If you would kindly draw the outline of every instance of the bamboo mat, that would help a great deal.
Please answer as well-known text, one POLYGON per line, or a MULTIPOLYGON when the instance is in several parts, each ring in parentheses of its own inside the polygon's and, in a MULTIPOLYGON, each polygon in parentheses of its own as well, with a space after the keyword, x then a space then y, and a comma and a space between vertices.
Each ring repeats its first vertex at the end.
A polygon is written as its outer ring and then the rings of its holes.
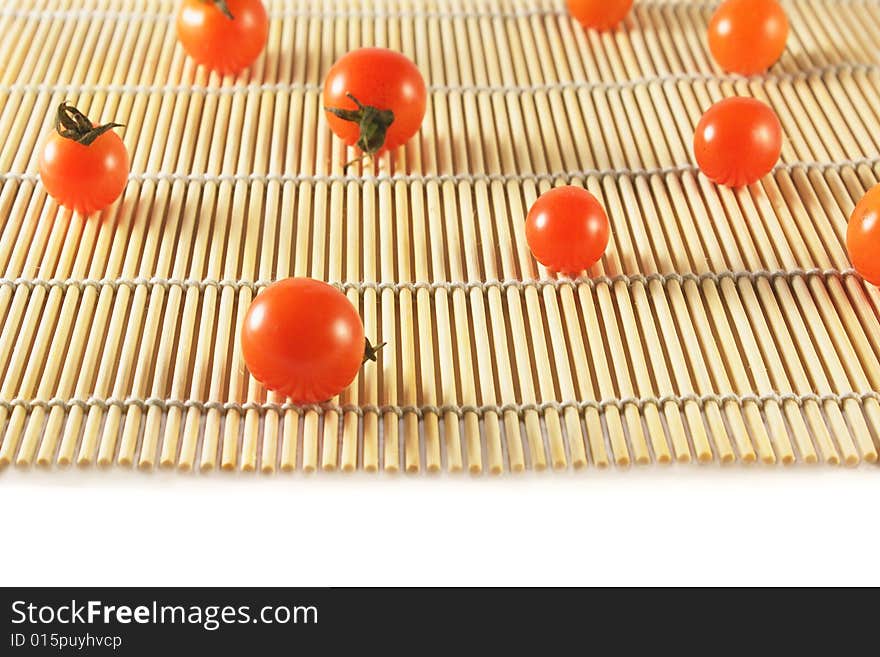
POLYGON ((622 29, 600 35, 575 26, 557 0, 491 0, 324 2, 269 0, 270 44, 255 66, 238 77, 219 78, 193 66, 176 42, 170 0, 3 0, 0 4, 0 398, 0 464, 165 467, 191 469, 493 472, 672 462, 859 463, 876 461, 880 424, 880 293, 851 272, 844 247, 846 217, 880 172, 880 4, 874 0, 791 0, 785 3, 792 29, 786 53, 765 77, 745 79, 721 75, 708 54, 704 32, 715 2, 638 0, 622 29), (238 336, 244 310, 266 281, 302 274, 340 284, 360 311, 369 337, 389 344, 350 389, 324 407, 295 407, 257 385, 243 367, 238 336), (332 61, 349 49, 374 44, 401 50, 416 62, 429 84, 428 110, 420 135, 372 169, 343 174, 341 163, 353 157, 330 133, 320 107, 320 85, 332 61), (100 216, 84 218, 57 207, 35 176, 37 147, 51 128, 56 105, 66 99, 100 122, 117 121, 132 158, 132 176, 121 201, 100 216), (771 175, 748 189, 719 189, 697 173, 691 150, 693 127, 708 104, 733 94, 757 96, 776 109, 785 132, 782 160, 771 175), (523 216, 537 195, 563 182, 585 186, 604 202, 613 234, 604 260, 581 279, 559 278, 533 261, 524 239, 523 216))

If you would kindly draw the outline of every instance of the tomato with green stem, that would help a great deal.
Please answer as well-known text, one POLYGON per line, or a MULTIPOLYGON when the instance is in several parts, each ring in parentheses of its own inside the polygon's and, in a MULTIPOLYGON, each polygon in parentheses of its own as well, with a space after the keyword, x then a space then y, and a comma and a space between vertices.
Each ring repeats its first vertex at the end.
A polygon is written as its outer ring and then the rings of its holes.
POLYGON ((713 57, 720 67, 728 72, 749 75, 763 73, 779 59, 785 49, 789 28, 785 12, 776 0, 726 0, 717 9, 711 18, 708 30, 709 47, 713 57))
POLYGON ((847 248, 852 265, 865 280, 876 286, 880 286, 880 185, 874 185, 862 198, 856 206, 849 220, 846 238, 847 248))
POLYGON ((634 0, 567 0, 568 12, 584 27, 599 30, 607 30, 616 26, 624 19, 631 8, 634 0))
POLYGON ((241 333, 242 352, 247 366, 252 375, 269 389, 280 392, 299 404, 320 403, 334 397, 351 384, 362 364, 369 360, 376 361, 376 351, 383 346, 373 347, 365 337, 363 324, 355 308, 339 290, 324 282, 308 278, 288 278, 273 283, 254 299, 245 316, 241 333))
POLYGON ((526 234, 527 242, 535 258, 551 270, 566 273, 575 273, 589 268, 601 258, 607 247, 610 235, 609 221, 604 210, 596 197, 585 189, 574 186, 564 186, 552 189, 539 197, 532 206, 526 218, 526 234))
POLYGON ((373 158, 388 150, 394 149, 410 140, 418 131, 425 115, 427 92, 423 77, 413 62, 398 52, 380 48, 363 48, 349 52, 339 59, 329 70, 323 89, 323 102, 331 130, 349 146, 356 146, 365 156, 373 158))
POLYGON ((82 112, 65 102, 58 107, 54 130, 42 147, 38 157, 38 167, 40 178, 49 195, 61 205, 86 216, 104 209, 118 199, 124 190, 129 172, 129 160, 126 148, 121 138, 112 130, 123 125, 113 122, 96 126, 82 112))
POLYGON ((771 171, 780 157, 782 145, 782 129, 778 118, 772 108, 757 99, 743 97, 731 97, 714 104, 702 116, 696 128, 694 138, 694 151, 697 162, 702 172, 715 183, 735 187, 754 183, 771 171))
POLYGON ((185 51, 198 63, 223 75, 238 73, 251 65, 264 50, 268 36, 268 17, 261 0, 183 0, 176 18, 177 36, 185 51))

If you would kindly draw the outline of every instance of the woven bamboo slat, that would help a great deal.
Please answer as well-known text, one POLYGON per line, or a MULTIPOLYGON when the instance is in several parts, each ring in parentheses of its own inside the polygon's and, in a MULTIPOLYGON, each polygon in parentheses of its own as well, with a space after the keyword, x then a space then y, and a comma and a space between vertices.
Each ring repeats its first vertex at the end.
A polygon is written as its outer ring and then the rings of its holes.
POLYGON ((787 51, 765 77, 724 76, 708 55, 704 32, 715 2, 638 0, 621 29, 599 34, 577 27, 558 0, 338 0, 266 0, 271 20, 268 48, 251 70, 224 78, 194 66, 175 41, 172 0, 5 0, 0 6, 0 284, 0 466, 109 466, 274 472, 327 470, 500 472, 673 462, 874 463, 880 439, 880 293, 850 270, 845 247, 846 218, 880 173, 880 1, 783 0, 791 25, 787 51), (261 387, 245 370, 237 337, 246 307, 267 283, 293 274, 337 283, 361 313, 369 337, 389 344, 348 390, 320 407, 296 407, 261 387), (320 103, 320 85, 332 61, 352 48, 373 44, 400 50, 416 62, 429 85, 428 112, 419 136, 375 164, 345 173, 342 164, 355 155, 330 134, 320 103), (116 120, 132 159, 132 174, 122 199, 101 215, 85 218, 61 208, 47 196, 36 175, 36 151, 65 98, 100 122, 116 120), (759 184, 736 190, 716 187, 697 172, 691 149, 693 126, 710 103, 729 95, 752 95, 772 105, 782 121, 785 137, 781 163, 759 184), (603 201, 613 228, 604 260, 578 278, 564 278, 535 263, 525 242, 522 219, 537 196, 557 184, 583 185, 603 201))

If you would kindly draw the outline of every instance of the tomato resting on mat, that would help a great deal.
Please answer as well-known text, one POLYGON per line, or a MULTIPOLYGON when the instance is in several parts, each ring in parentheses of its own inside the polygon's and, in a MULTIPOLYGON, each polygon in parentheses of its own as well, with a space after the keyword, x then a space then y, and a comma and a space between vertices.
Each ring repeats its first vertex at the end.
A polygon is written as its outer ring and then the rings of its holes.
POLYGON ((850 218, 846 237, 847 247, 851 263, 858 273, 867 281, 880 287, 880 185, 874 185, 862 198, 856 206, 850 218))
POLYGON ((41 180, 48 193, 61 205, 85 216, 104 209, 118 199, 125 187, 129 170, 128 154, 122 139, 111 129, 123 126, 114 122, 96 126, 81 112, 67 103, 62 103, 58 108, 54 130, 43 146, 38 158, 38 169, 41 180))
POLYGON ((625 17, 633 4, 633 0, 567 0, 568 11, 583 27, 599 30, 607 30, 619 24, 625 17))
POLYGON ((323 103, 331 130, 349 146, 357 146, 366 156, 375 156, 404 144, 418 132, 426 111, 426 87, 423 77, 413 62, 398 52, 380 48, 362 48, 348 53, 335 62, 328 73, 323 88, 323 103))
POLYGON ((324 282, 307 278, 289 278, 273 283, 257 296, 249 308, 243 321, 241 341, 245 362, 252 375, 269 389, 285 394, 295 403, 317 403, 329 400, 351 384, 362 364, 368 360, 375 360, 376 349, 365 338, 363 325, 355 307, 338 289, 324 282))
POLYGON ((237 73, 251 65, 265 48, 268 35, 268 17, 261 0, 183 0, 177 15, 177 36, 185 51, 198 63, 223 75, 237 73))
POLYGON ((782 132, 781 125, 774 111, 763 102, 748 97, 731 97, 712 105, 704 114, 697 125, 694 137, 694 151, 698 165, 702 172, 715 183, 735 187, 754 183, 771 171, 780 157, 782 144, 782 132))
POLYGON ((721 68, 728 72, 750 75, 763 73, 778 60, 784 51, 789 29, 787 18, 783 8, 774 0, 726 0, 718 8, 710 20, 708 35, 710 51, 721 68))
POLYGON ((565 186, 552 189, 539 197, 529 211, 526 221, 526 236, 528 244, 535 258, 551 270, 567 273, 574 273, 589 268, 601 258, 608 244, 610 230, 607 215, 596 197, 581 187, 565 186))

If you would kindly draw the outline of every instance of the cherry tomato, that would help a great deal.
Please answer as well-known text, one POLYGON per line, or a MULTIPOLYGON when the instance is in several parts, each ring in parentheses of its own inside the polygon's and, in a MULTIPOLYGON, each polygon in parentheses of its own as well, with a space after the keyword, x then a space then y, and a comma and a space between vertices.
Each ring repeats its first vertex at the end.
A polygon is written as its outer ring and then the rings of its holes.
POLYGON ((551 270, 568 273, 573 273, 589 268, 601 258, 608 244, 610 231, 607 215, 595 196, 580 187, 566 186, 555 188, 540 196, 532 206, 526 220, 526 238, 534 257, 551 270))
POLYGON ((623 20, 631 8, 633 0, 566 0, 569 12, 583 27, 599 30, 606 30, 614 27, 623 20))
POLYGON ((724 71, 746 75, 763 73, 778 60, 784 51, 789 28, 784 9, 774 0, 726 0, 718 8, 711 19, 708 32, 709 47, 714 58, 724 71))
POLYGON ((880 185, 875 185, 864 195, 855 208, 850 218, 847 233, 847 247, 850 259, 857 272, 867 281, 880 287, 880 185))
POLYGON ((96 126, 83 114, 67 103, 63 103, 58 107, 55 129, 44 144, 38 158, 38 169, 41 180, 48 193, 60 204, 85 216, 104 209, 115 201, 123 193, 129 171, 128 153, 122 140, 112 129, 121 126, 115 123, 96 126))
POLYGON ((775 112, 766 104, 755 99, 743 97, 731 97, 714 104, 704 113, 697 126, 694 138, 694 150, 697 162, 703 173, 715 183, 735 187, 754 183, 772 170, 780 156, 782 143, 782 129, 775 112))
POLYGON ((355 145, 366 155, 374 156, 404 144, 419 131, 426 109, 426 88, 424 80, 416 65, 400 53, 380 48, 364 48, 348 52, 332 66, 325 80, 323 91, 323 102, 332 131, 348 145, 355 145))
POLYGON ((268 388, 288 396, 296 403, 319 403, 334 397, 350 384, 366 359, 375 360, 375 350, 365 338, 363 325, 355 308, 341 292, 327 283, 307 278, 289 278, 273 283, 257 296, 249 308, 243 322, 241 340, 245 362, 252 375, 268 388))
POLYGON ((250 66, 265 48, 268 35, 268 18, 261 0, 183 0, 177 15, 176 25, 178 38, 187 53, 198 63, 223 75, 236 73, 250 66))

